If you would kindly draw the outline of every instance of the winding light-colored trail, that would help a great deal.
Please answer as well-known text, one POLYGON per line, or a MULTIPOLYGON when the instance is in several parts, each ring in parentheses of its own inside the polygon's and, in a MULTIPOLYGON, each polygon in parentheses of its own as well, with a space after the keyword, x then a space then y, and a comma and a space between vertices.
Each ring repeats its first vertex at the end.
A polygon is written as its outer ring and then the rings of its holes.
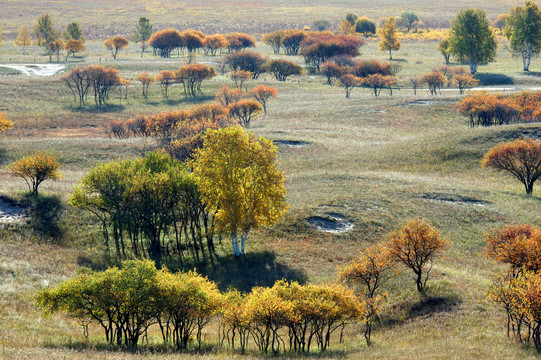
POLYGON ((51 76, 64 69, 67 66, 60 64, 0 64, 0 68, 1 67, 12 69, 20 72, 25 75, 32 76, 51 76))

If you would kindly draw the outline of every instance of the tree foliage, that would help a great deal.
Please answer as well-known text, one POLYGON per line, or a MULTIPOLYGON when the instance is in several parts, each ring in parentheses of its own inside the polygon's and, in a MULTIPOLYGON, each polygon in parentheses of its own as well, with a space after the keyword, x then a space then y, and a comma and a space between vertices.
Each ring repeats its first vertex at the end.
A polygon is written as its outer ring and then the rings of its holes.
POLYGON ((150 39, 152 35, 152 30, 153 26, 148 18, 144 17, 140 17, 133 37, 133 41, 140 44, 141 48, 141 55, 142 57, 150 39))
POLYGON ((24 25, 19 28, 18 32, 17 37, 14 42, 14 46, 21 47, 23 48, 23 54, 26 54, 26 47, 31 45, 32 41, 32 39, 28 28, 24 25))
POLYGON ((441 92, 441 88, 446 82, 447 81, 445 76, 442 72, 438 71, 433 71, 424 75, 418 80, 422 83, 426 83, 428 87, 431 94, 432 95, 437 95, 439 89, 441 92))
MULTIPOLYGON (((368 88, 372 89, 374 96, 379 96, 382 89, 390 89, 392 85, 396 83, 392 76, 387 76, 379 74, 372 74, 362 78, 362 79, 360 84, 368 88)), ((389 93, 392 95, 392 92, 389 93)))
POLYGON ((245 241, 251 229, 276 223, 287 209, 287 204, 285 199, 284 174, 276 168, 277 149, 270 140, 262 138, 257 139, 252 133, 245 133, 241 127, 231 127, 223 129, 208 131, 205 137, 203 147, 195 153, 192 167, 205 203, 211 212, 215 213, 216 223, 219 228, 230 235, 235 256, 243 255, 245 251, 245 241), (239 232, 241 237, 240 246, 238 240, 239 232))
POLYGON ((88 211, 98 218, 101 224, 106 247, 110 249, 111 237, 114 242, 116 257, 121 258, 132 256, 141 258, 147 256, 160 264, 164 256, 176 253, 181 264, 187 251, 198 261, 213 255, 214 249, 213 237, 214 235, 212 215, 201 201, 198 188, 192 176, 184 166, 164 152, 148 153, 145 158, 98 164, 85 174, 71 196, 70 203, 74 206, 88 211))
POLYGON ((482 167, 490 167, 510 173, 522 182, 528 195, 533 194, 533 186, 535 182, 541 175, 541 141, 530 139, 517 139, 517 140, 496 145, 485 154, 481 163, 482 167))
POLYGON ((78 52, 85 50, 85 46, 81 40, 75 40, 71 39, 73 40, 68 40, 64 42, 64 49, 66 53, 65 61, 67 61, 70 55, 73 56, 78 52))
POLYGON ((454 20, 449 34, 450 48, 450 52, 460 60, 468 64, 472 75, 476 73, 479 64, 484 64, 493 61, 496 52, 497 44, 492 30, 490 29, 486 14, 483 10, 467 9, 459 12, 454 20))
POLYGON ((37 196, 39 187, 42 182, 49 179, 54 180, 61 179, 62 175, 59 171, 60 164, 54 155, 41 152, 35 152, 34 154, 23 158, 12 163, 7 167, 7 171, 12 175, 24 179, 28 187, 30 194, 37 196))
POLYGON ((535 3, 527 1, 523 7, 518 6, 512 9, 507 21, 507 25, 505 29, 505 36, 509 39, 511 48, 514 54, 522 57, 524 71, 529 71, 530 62, 532 57, 538 55, 541 51, 541 11, 535 3))
POLYGON ((346 94, 346 98, 349 98, 351 93, 352 89, 358 86, 362 83, 362 79, 351 74, 346 74, 341 76, 339 81, 337 85, 343 87, 345 90, 346 94))
POLYGON ((182 46, 182 38, 181 33, 177 30, 172 28, 168 28, 157 32, 152 35, 149 40, 149 45, 153 48, 155 52, 162 57, 169 58, 173 50, 182 46))
POLYGON ((374 21, 366 17, 362 17, 358 19, 357 19, 355 23, 355 32, 361 34, 365 36, 374 35, 376 34, 376 25, 374 21))
POLYGON ((137 81, 141 82, 142 86, 142 94, 145 99, 148 98, 148 89, 151 83, 152 84, 155 80, 155 78, 148 73, 146 72, 142 72, 137 75, 136 78, 137 81))
POLYGON ((117 35, 106 40, 103 44, 104 47, 110 51, 112 56, 115 60, 120 50, 128 47, 129 43, 129 42, 125 37, 117 35))
POLYGON ((53 42, 58 39, 59 35, 58 31, 55 28, 54 24, 50 15, 48 14, 44 14, 38 17, 37 23, 34 28, 34 31, 36 39, 37 45, 45 47, 49 44, 53 42))
POLYGON ((389 51, 389 59, 392 60, 392 51, 396 51, 400 49, 401 46, 397 28, 396 27, 396 22, 395 18, 391 17, 386 19, 381 29, 378 30, 378 35, 380 39, 379 48, 380 51, 389 51))
POLYGON ((267 58, 260 54, 260 53, 248 50, 243 50, 226 55, 224 62, 232 71, 242 70, 245 71, 249 71, 252 75, 252 79, 257 79, 259 75, 265 72, 265 63, 267 62, 267 58))
POLYGON ((252 119, 260 113, 261 113, 262 107, 259 102, 253 100, 245 99, 230 104, 228 107, 230 117, 235 118, 241 126, 245 127, 249 127, 252 119))
POLYGON ((301 42, 300 54, 303 55, 306 63, 319 68, 320 65, 334 56, 344 55, 354 57, 358 55, 360 46, 364 44, 363 39, 347 35, 333 35, 332 33, 322 32, 320 33, 312 33, 305 39, 301 42))
POLYGON ((83 31, 81 25, 77 22, 76 21, 68 24, 65 31, 63 36, 65 41, 74 40, 78 40, 84 43, 85 39, 83 31))
POLYGON ((255 47, 255 38, 248 34, 244 33, 228 33, 224 35, 228 43, 227 48, 231 51, 238 51, 243 50, 249 47, 255 47))
POLYGON ((441 39, 438 45, 437 50, 441 53, 445 60, 446 65, 450 64, 451 48, 450 42, 448 37, 441 39))
POLYGON ((204 48, 205 54, 208 54, 214 56, 216 55, 218 50, 227 48, 228 44, 229 44, 227 40, 224 35, 220 34, 213 34, 215 35, 210 35, 205 37, 204 42, 204 48))
POLYGON ((389 246, 391 255, 397 263, 402 264, 414 272, 417 290, 423 294, 432 268, 433 259, 441 255, 446 246, 448 245, 448 241, 441 237, 439 231, 427 223, 422 219, 413 219, 399 229, 389 234, 389 246))
POLYGON ((276 98, 278 95, 278 90, 275 88, 268 86, 262 85, 260 85, 250 91, 250 93, 254 99, 260 103, 263 108, 265 115, 267 112, 267 103, 270 98, 276 98))
POLYGON ((411 12, 405 12, 401 14, 400 18, 400 22, 402 26, 406 28, 407 32, 409 32, 416 22, 419 22, 419 18, 415 13, 411 12))
POLYGON ((282 82, 286 81, 289 76, 294 75, 302 75, 302 67, 296 63, 292 61, 284 59, 272 59, 265 63, 266 72, 273 74, 277 81, 282 81, 282 82))

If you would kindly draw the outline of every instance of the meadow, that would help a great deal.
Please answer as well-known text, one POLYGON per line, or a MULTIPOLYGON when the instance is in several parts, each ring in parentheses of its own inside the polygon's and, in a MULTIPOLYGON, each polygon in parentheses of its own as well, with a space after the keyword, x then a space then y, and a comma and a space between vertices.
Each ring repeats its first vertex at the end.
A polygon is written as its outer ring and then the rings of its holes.
MULTIPOLYGON (((212 265, 199 265, 197 269, 225 289, 232 286, 246 292, 255 285, 270 285, 282 278, 303 282, 324 283, 336 280, 336 267, 356 257, 357 251, 385 239, 386 234, 413 217, 424 217, 452 241, 445 257, 436 261, 426 297, 419 297, 409 274, 403 271, 384 286, 390 295, 381 324, 376 327, 371 348, 365 345, 362 324, 349 327, 344 341, 323 354, 311 353, 305 357, 365 359, 536 359, 536 351, 505 336, 505 313, 486 299, 489 282, 504 269, 483 255, 485 233, 510 223, 529 223, 540 226, 538 187, 532 196, 525 196, 521 184, 507 175, 480 168, 480 159, 488 149, 499 142, 526 137, 540 138, 541 126, 536 123, 485 128, 470 128, 468 119, 456 113, 455 103, 461 98, 456 90, 442 91, 442 95, 430 96, 427 89, 420 89, 415 97, 406 78, 420 75, 445 64, 433 41, 404 41, 401 50, 395 53, 400 90, 374 97, 368 89, 355 88, 349 100, 341 87, 326 85, 323 76, 305 74, 280 84, 267 74, 246 84, 249 89, 263 83, 278 88, 279 96, 268 104, 268 114, 253 119, 251 129, 255 134, 278 141, 280 167, 285 173, 289 212, 276 226, 251 233, 247 246, 247 255, 241 262, 233 258, 227 241, 220 245, 218 261, 212 265), (340 234, 325 233, 311 227, 306 218, 330 212, 340 213, 354 224, 353 230, 340 234), (288 146, 287 141, 299 141, 301 146, 288 146)), ((106 346, 97 328, 90 328, 90 341, 85 340, 77 322, 61 314, 44 319, 34 304, 35 291, 72 277, 80 266, 102 269, 116 262, 105 255, 96 220, 67 204, 72 188, 88 169, 97 163, 137 156, 157 146, 148 138, 114 139, 106 132, 111 121, 214 101, 214 94, 224 85, 233 86, 232 81, 222 74, 203 85, 203 92, 197 99, 185 100, 180 87, 173 87, 168 101, 162 98, 158 84, 152 84, 148 101, 144 99, 134 77, 141 71, 173 70, 186 63, 186 58, 160 59, 148 53, 142 58, 134 44, 114 62, 99 41, 89 41, 84 56, 70 60, 66 69, 81 64, 99 63, 116 67, 124 78, 133 81, 126 100, 112 96, 106 109, 79 109, 60 77, 0 76, 0 108, 13 122, 16 128, 0 136, 0 168, 36 149, 54 152, 62 164, 63 179, 44 183, 39 200, 26 197, 23 181, 0 171, 0 193, 24 203, 32 210, 32 218, 19 224, 3 224, 0 230, 0 359, 86 359, 179 358, 171 349, 160 346, 158 334, 150 334, 150 343, 136 353, 106 346)), ((216 22, 208 14, 211 3, 203 1, 194 9, 185 2, 116 2, 114 8, 107 2, 92 1, 80 6, 97 6, 105 13, 114 13, 112 25, 142 10, 168 24, 172 12, 183 11, 182 25, 197 21, 216 22)), ((351 8, 346 0, 323 3, 303 2, 293 9, 285 2, 244 1, 244 9, 256 8, 252 22, 266 25, 265 19, 293 19, 294 23, 305 22, 323 13, 340 18, 351 8)), ((541 59, 533 60, 530 74, 521 73, 520 59, 511 58, 501 38, 496 62, 480 67, 479 76, 485 86, 541 87, 541 59)), ((214 359, 221 358, 253 359, 264 357, 250 348, 246 356, 216 346, 215 323, 204 332, 204 348, 183 353, 180 358, 214 359)), ((52 14, 61 10, 67 18, 84 12, 82 24, 93 8, 65 9, 60 1, 34 5, 20 18, 8 17, 12 28, 23 19, 33 20, 46 7, 52 14)), ((0 49, 0 64, 46 62, 41 49, 33 46, 25 56, 8 43, 0 49)), ((225 23, 238 27, 246 13, 236 10, 239 2, 224 2, 224 15, 235 13, 225 23)), ((492 14, 503 13, 518 2, 508 1, 467 3, 485 7, 492 14)), ((361 48, 361 58, 386 61, 386 54, 379 52, 375 40, 361 48)), ((440 2, 429 8, 432 15, 438 8, 452 15, 467 2, 440 2)), ((404 6, 392 1, 377 2, 382 14, 400 12, 404 6)), ((24 1, 7 2, 7 14, 15 14, 25 5, 24 1)), ((222 58, 198 56, 197 61, 217 64, 222 58)), ((274 58, 269 47, 259 43, 256 50, 274 58)), ((425 8, 429 2, 421 1, 408 11, 425 8)), ((0 66, 0 74, 13 72, 0 66)), ((302 57, 288 57, 302 64, 302 57)))

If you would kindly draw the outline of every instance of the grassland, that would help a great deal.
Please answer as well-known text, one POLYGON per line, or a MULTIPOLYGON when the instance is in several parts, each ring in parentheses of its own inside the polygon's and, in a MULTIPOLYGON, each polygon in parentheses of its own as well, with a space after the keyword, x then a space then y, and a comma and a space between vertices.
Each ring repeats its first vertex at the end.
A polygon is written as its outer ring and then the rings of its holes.
MULTIPOLYGON (((217 265, 198 268, 222 287, 234 286, 244 291, 255 285, 269 285, 282 278, 319 283, 335 280, 335 268, 354 257, 357 250, 382 240, 385 234, 413 216, 422 216, 435 225, 453 242, 445 258, 436 262, 428 300, 421 299, 414 290, 414 281, 404 272, 385 286, 391 297, 382 322, 373 336, 374 346, 366 348, 360 324, 350 328, 342 345, 335 342, 332 351, 307 357, 365 359, 535 359, 535 352, 505 337, 505 314, 486 300, 487 285, 502 269, 483 256, 485 232, 514 221, 541 226, 539 189, 534 189, 534 196, 526 197, 520 184, 507 176, 479 168, 480 157, 495 143, 519 137, 539 136, 540 124, 516 125, 488 128, 469 128, 467 120, 455 112, 454 104, 459 98, 458 91, 444 91, 442 96, 432 97, 423 89, 415 96, 408 88, 374 98, 368 89, 354 89, 351 99, 346 99, 342 88, 325 85, 323 78, 307 74, 280 84, 267 75, 248 84, 249 88, 263 82, 278 88, 280 97, 269 103, 269 114, 253 120, 252 130, 257 134, 276 140, 293 140, 307 142, 302 148, 279 145, 281 167, 287 175, 289 214, 275 227, 257 231, 249 238, 247 259, 240 263, 231 258, 225 242, 217 265), (351 232, 336 235, 319 232, 308 225, 305 218, 332 210, 343 214, 356 225, 351 232), (473 198, 483 203, 473 203, 466 198, 473 198)), ((178 354, 159 346, 156 334, 151 334, 151 344, 136 354, 106 347, 97 328, 91 328, 90 342, 85 341, 77 323, 62 315, 44 319, 32 303, 36 290, 55 284, 73 275, 80 265, 100 269, 112 262, 104 256, 97 226, 89 216, 74 210, 66 203, 72 188, 89 167, 99 162, 135 156, 155 145, 148 139, 119 140, 108 137, 106 129, 110 120, 192 106, 195 102, 185 100, 177 87, 165 102, 154 84, 147 102, 141 98, 139 85, 132 86, 127 100, 111 99, 111 106, 102 111, 78 109, 58 76, 48 78, 0 76, 0 108, 15 124, 15 130, 0 137, 0 167, 29 152, 39 149, 55 152, 63 164, 63 180, 42 184, 43 197, 38 202, 24 197, 24 184, 0 171, 0 194, 16 198, 32 207, 34 217, 27 223, 0 228, 0 359, 87 359, 179 358, 178 354)), ((89 42, 84 64, 101 62, 119 68, 123 77, 134 80, 136 72, 178 68, 186 59, 176 58, 165 60, 146 55, 142 60, 134 46, 112 62, 99 42, 89 42)), ((533 60, 531 76, 521 74, 520 60, 511 58, 501 45, 497 61, 479 69, 486 83, 498 85, 540 86, 541 59, 533 60)), ((406 86, 408 77, 421 74, 444 63, 433 42, 406 42, 396 55, 401 86, 406 86)), ((218 358, 261 358, 252 350, 245 356, 216 348, 215 324, 206 331, 204 350, 181 354, 181 358, 213 359, 218 358)), ((0 63, 44 61, 38 48, 31 48, 28 56, 19 55, 19 50, 8 45, 0 49, 0 63)), ((225 76, 219 76, 203 86, 203 94, 196 102, 212 101, 213 95, 222 85, 233 85, 225 76)), ((362 49, 362 57, 386 60, 373 41, 362 49)), ((514 2, 491 2, 494 13, 506 11, 514 2)), ((245 2, 264 10, 265 6, 280 10, 280 2, 245 2)), ((339 16, 348 10, 347 2, 330 2, 339 16)), ((7 10, 20 9, 24 1, 8 2, 7 10)), ((399 9, 400 4, 379 2, 384 9, 399 9)), ((118 1, 114 7, 136 10, 118 1)), ((235 3, 224 2, 225 15, 235 3)), ((213 62, 220 59, 200 57, 198 61, 213 62)), ((461 6, 461 2, 451 5, 438 1, 437 6, 461 6)), ((269 49, 261 45, 256 49, 270 55, 269 49)), ((83 59, 75 59, 68 66, 78 65, 83 59)))
POLYGON ((63 27, 69 22, 77 20, 82 24, 91 38, 99 38, 118 34, 127 35, 134 29, 139 16, 147 16, 156 25, 156 30, 171 26, 182 28, 192 27, 208 33, 234 31, 244 31, 254 33, 263 33, 281 27, 302 27, 310 24, 317 19, 324 18, 337 24, 347 12, 354 12, 361 16, 368 16, 375 19, 391 16, 398 16, 405 11, 413 11, 432 27, 447 26, 458 10, 469 7, 484 8, 492 19, 506 12, 512 7, 524 3, 518 0, 496 0, 492 1, 478 0, 458 0, 454 1, 434 0, 420 0, 406 3, 398 0, 370 0, 352 3, 346 0, 299 0, 294 2, 282 0, 224 0, 219 2, 220 11, 216 11, 216 1, 212 0, 193 1, 189 0, 175 0, 153 1, 131 0, 110 1, 106 0, 76 0, 70 1, 48 0, 41 1, 23 0, 3 0, 0 22, 10 34, 15 34, 18 27, 22 24, 32 25, 41 13, 50 13, 63 27))

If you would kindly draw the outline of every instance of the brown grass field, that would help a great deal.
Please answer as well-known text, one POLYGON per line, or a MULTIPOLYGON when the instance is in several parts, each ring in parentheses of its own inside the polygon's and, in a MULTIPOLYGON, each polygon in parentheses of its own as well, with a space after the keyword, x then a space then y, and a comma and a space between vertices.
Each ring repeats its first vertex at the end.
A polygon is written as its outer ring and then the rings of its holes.
MULTIPOLYGON (((278 225, 251 233, 244 262, 233 260, 227 241, 220 247, 220 260, 213 266, 198 267, 223 289, 233 286, 245 291, 256 285, 271 285, 280 278, 318 283, 335 281, 335 268, 353 258, 358 250, 383 240, 387 233, 414 216, 424 217, 452 241, 445 257, 435 262, 433 279, 429 281, 428 299, 421 299, 414 288, 414 281, 405 271, 385 285, 390 300, 373 335, 374 346, 365 346, 362 325, 351 325, 341 345, 336 338, 330 352, 309 354, 304 357, 358 359, 535 359, 536 351, 505 336, 505 313, 485 299, 488 285, 504 269, 483 255, 485 233, 512 222, 541 226, 539 184, 531 197, 524 195, 522 185, 507 175, 480 168, 481 156, 496 143, 522 137, 540 137, 540 123, 484 128, 469 128, 467 119, 457 114, 454 105, 461 98, 454 89, 432 98, 424 88, 415 97, 406 80, 444 64, 435 41, 404 41, 395 61, 402 68, 397 77, 403 89, 374 98, 368 89, 355 88, 350 99, 346 99, 342 88, 325 85, 323 77, 307 74, 280 83, 267 75, 246 84, 250 88, 262 83, 277 87, 280 96, 269 103, 268 115, 253 119, 251 131, 274 140, 304 141, 301 148, 278 144, 280 166, 287 176, 289 212, 278 225), (305 218, 329 211, 339 212, 354 223, 352 231, 341 234, 322 233, 309 226, 305 218)), ((138 353, 107 347, 98 328, 91 328, 90 341, 85 341, 77 322, 61 314, 45 319, 33 303, 36 291, 71 277, 80 266, 101 269, 111 263, 104 254, 98 226, 90 215, 73 209, 67 202, 73 187, 88 169, 96 163, 137 156, 156 145, 148 138, 112 139, 106 132, 110 121, 213 101, 215 91, 233 82, 223 75, 203 84, 203 93, 194 101, 185 100, 179 88, 172 88, 169 102, 162 99, 158 85, 152 85, 148 102, 141 97, 139 83, 130 87, 128 99, 121 102, 113 95, 106 110, 78 109, 58 74, 52 77, 0 76, 0 108, 13 122, 16 128, 0 137, 0 194, 17 199, 34 209, 32 219, 19 224, 0 224, 0 359, 232 359, 266 358, 251 348, 245 356, 216 346, 216 323, 205 329, 203 349, 179 354, 161 346, 156 332, 138 353), (24 181, 10 177, 4 169, 10 162, 37 149, 55 152, 63 166, 61 181, 43 183, 40 200, 27 199, 24 181)), ((22 23, 31 24, 40 13, 50 12, 59 25, 77 19, 97 37, 114 32, 129 33, 139 16, 150 16, 158 29, 165 26, 196 27, 209 33, 226 29, 258 32, 288 24, 299 27, 323 17, 336 22, 348 11, 377 18, 410 10, 437 21, 452 19, 458 9, 473 5, 486 9, 492 18, 521 2, 517 1, 418 1, 414 3, 369 0, 361 5, 348 1, 232 1, 217 2, 202 0, 195 5, 187 1, 16 1, 3 1, 1 22, 9 34, 22 23)), ((160 59, 146 53, 142 60, 135 44, 113 61, 97 40, 88 42, 84 56, 69 61, 67 67, 101 62, 119 68, 122 76, 132 81, 138 72, 174 69, 187 61, 183 58, 160 59)), ((519 60, 510 56, 501 38, 496 62, 481 67, 479 76, 487 85, 536 87, 541 85, 541 59, 533 60, 530 74, 522 74, 519 60)), ((0 50, 0 63, 46 63, 41 48, 31 47, 27 56, 7 42, 0 50)), ((361 49, 361 58, 387 60, 373 40, 361 49)), ((222 59, 200 55, 198 61, 213 63, 222 59)), ((269 48, 259 43, 256 50, 272 56, 269 48)), ((276 358, 295 358, 296 354, 286 354, 276 358)), ((0 66, 0 74, 13 72, 0 66)))

